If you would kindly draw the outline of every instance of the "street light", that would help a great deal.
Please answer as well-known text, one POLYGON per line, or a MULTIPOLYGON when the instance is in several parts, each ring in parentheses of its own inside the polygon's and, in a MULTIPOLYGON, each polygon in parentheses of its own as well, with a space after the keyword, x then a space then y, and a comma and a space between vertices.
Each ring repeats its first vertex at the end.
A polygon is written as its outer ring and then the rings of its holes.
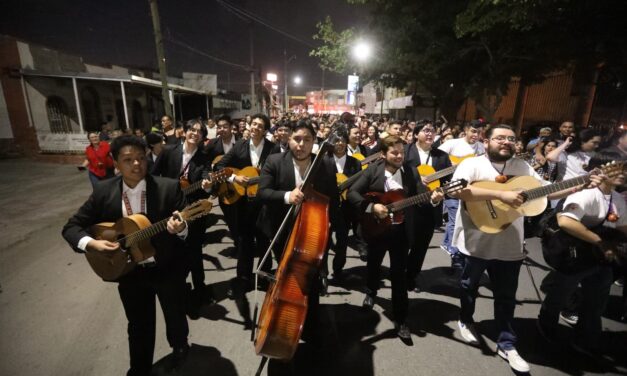
POLYGON ((294 77, 293 81, 295 85, 300 85, 302 82, 302 80, 300 76, 295 76, 297 77, 294 77))
POLYGON ((371 55, 372 53, 372 47, 368 42, 361 40, 363 41, 358 41, 354 46, 352 50, 353 56, 357 61, 362 62, 366 61, 371 55))

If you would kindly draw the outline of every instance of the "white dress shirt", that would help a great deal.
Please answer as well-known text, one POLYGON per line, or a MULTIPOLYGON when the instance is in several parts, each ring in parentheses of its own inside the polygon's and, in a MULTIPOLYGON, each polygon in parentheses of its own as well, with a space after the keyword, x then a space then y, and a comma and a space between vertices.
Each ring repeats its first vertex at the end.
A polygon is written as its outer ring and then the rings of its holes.
POLYGON ((258 146, 255 146, 252 139, 249 141, 250 147, 250 156, 251 162, 253 167, 258 167, 262 152, 265 141, 265 139, 262 139, 258 146))
POLYGON ((345 153, 342 157, 338 158, 338 157, 334 155, 333 158, 334 156, 335 165, 338 173, 343 173, 346 161, 346 155, 345 153))

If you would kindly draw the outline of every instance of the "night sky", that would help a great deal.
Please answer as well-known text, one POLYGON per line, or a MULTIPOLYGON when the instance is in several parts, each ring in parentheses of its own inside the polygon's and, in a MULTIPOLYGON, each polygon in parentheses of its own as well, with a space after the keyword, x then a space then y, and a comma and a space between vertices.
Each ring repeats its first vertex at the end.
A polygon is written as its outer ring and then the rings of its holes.
MULTIPOLYGON (((109 0, 105 1, 73 0, 4 0, 0 14, 0 33, 6 34, 82 57, 89 63, 107 63, 157 69, 149 0, 109 0)), ((169 75, 179 75, 184 71, 218 74, 218 88, 247 92, 249 87, 249 75, 239 68, 219 63, 180 45, 181 43, 210 55, 241 65, 249 65, 249 35, 247 22, 220 5, 218 0, 159 0, 159 9, 169 75)), ((362 28, 367 24, 368 11, 349 5, 343 0, 229 0, 230 4, 256 15, 268 24, 285 32, 304 42, 295 41, 258 23, 253 24, 255 66, 261 67, 262 77, 270 71, 278 74, 281 88, 284 62, 283 50, 287 49, 287 56, 297 55, 288 66, 290 94, 302 94, 306 91, 321 89, 321 71, 315 59, 309 57, 309 51, 319 43, 311 38, 316 31, 315 24, 329 14, 339 30, 351 26, 362 28), (298 87, 292 85, 292 78, 298 74, 304 82, 298 87)), ((326 72, 325 77, 325 88, 346 88, 346 77, 326 72)))

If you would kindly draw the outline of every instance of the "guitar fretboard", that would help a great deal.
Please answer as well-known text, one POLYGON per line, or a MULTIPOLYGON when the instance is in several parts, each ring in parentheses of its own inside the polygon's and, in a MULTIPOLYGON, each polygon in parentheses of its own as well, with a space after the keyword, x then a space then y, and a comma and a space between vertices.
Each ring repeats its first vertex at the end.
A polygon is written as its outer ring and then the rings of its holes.
POLYGON ((441 178, 453 173, 456 170, 457 166, 452 166, 436 172, 425 177, 425 180, 429 183, 430 183, 441 178))
POLYGON ((367 157, 360 162, 361 165, 364 165, 369 163, 381 157, 382 156, 382 152, 378 152, 374 154, 368 157, 367 157))
POLYGON ((547 196, 552 193, 561 191, 570 188, 584 184, 588 183, 590 179, 590 174, 586 174, 581 176, 562 181, 562 182, 552 184, 524 191, 526 195, 528 200, 532 200, 547 196))
POLYGON ((127 247, 129 247, 138 242, 148 239, 157 234, 163 231, 167 228, 167 222, 169 218, 160 221, 146 228, 136 232, 129 235, 125 238, 125 243, 127 247))
POLYGON ((426 192, 395 202, 391 204, 387 205, 388 210, 392 212, 396 212, 397 211, 402 210, 413 205, 416 205, 428 202, 431 196, 431 192, 426 192))

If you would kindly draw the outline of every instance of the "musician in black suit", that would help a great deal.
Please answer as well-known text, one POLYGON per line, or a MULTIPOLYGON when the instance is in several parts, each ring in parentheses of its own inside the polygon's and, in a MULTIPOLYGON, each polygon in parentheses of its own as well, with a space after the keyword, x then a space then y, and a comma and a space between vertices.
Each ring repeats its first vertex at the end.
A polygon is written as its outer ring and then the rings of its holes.
MULTIPOLYGON (((206 134, 206 128, 200 119, 191 119, 184 124, 184 143, 169 146, 164 149, 155 162, 152 172, 153 175, 177 179, 186 179, 190 184, 203 180, 203 188, 209 188, 209 181, 204 179, 209 161, 201 146, 206 134)), ((195 304, 193 308, 197 309, 205 299, 211 300, 211 294, 204 284, 205 279, 202 255, 202 246, 206 227, 204 221, 196 221, 190 227, 190 233, 186 243, 186 254, 188 262, 188 267, 191 272, 194 291, 193 295, 195 304)), ((188 203, 210 196, 204 189, 200 189, 194 192, 186 196, 188 203)))
POLYGON ((185 266, 182 258, 178 254, 183 245, 181 239, 187 235, 186 224, 171 215, 184 207, 184 199, 178 181, 147 175, 145 144, 142 139, 132 136, 120 136, 113 141, 111 149, 115 164, 121 175, 97 184, 90 197, 64 227, 62 233, 65 239, 76 252, 106 252, 118 249, 119 244, 103 240, 96 240, 90 237, 88 230, 92 225, 102 222, 114 222, 133 213, 144 213, 152 224, 169 217, 166 232, 154 236, 151 241, 156 251, 155 256, 144 261, 117 281, 120 296, 128 321, 128 332, 130 355, 130 368, 127 375, 150 375, 153 359, 156 320, 155 295, 159 297, 166 324, 167 339, 174 352, 175 367, 184 360, 189 348, 187 341, 188 326, 184 310, 185 266))
MULTIPOLYGON (((234 297, 244 319, 246 327, 252 327, 252 322, 248 305, 245 294, 252 286, 254 261, 255 254, 267 248, 268 240, 255 226, 256 221, 259 214, 260 206, 256 198, 241 197, 235 204, 237 236, 236 246, 237 250, 237 265, 236 278, 231 281, 231 289, 230 294, 234 297)), ((262 114, 252 115, 250 130, 251 136, 249 140, 239 140, 223 158, 216 165, 217 170, 227 167, 241 169, 251 166, 261 169, 275 145, 265 138, 266 133, 270 126, 270 121, 268 117, 262 114)), ((243 175, 234 174, 229 178, 229 182, 234 182, 243 186, 247 186, 249 178, 243 175)), ((271 259, 270 264, 265 266, 266 270, 271 266, 271 259)))
MULTIPOLYGON (((411 336, 409 329, 405 323, 408 309, 408 298, 406 284, 406 273, 408 250, 415 244, 416 238, 415 231, 417 222, 415 205, 404 209, 404 220, 402 224, 391 225, 390 229, 379 238, 369 242, 367 268, 368 272, 367 283, 367 293, 363 303, 364 308, 372 309, 380 281, 380 269, 385 253, 389 249, 392 293, 393 317, 398 336, 404 340, 409 340, 411 336)), ((368 168, 350 188, 348 194, 348 199, 364 215, 372 214, 379 218, 384 218, 389 214, 386 206, 378 203, 372 203, 364 198, 364 194, 371 192, 385 193, 394 190, 403 189, 405 196, 415 196, 418 192, 418 188, 426 190, 420 180, 416 170, 409 165, 403 164, 404 160, 403 142, 399 137, 389 136, 381 141, 381 149, 385 163, 378 163, 368 168)), ((444 196, 435 190, 431 196, 431 203, 438 203, 444 196)))
MULTIPOLYGON (((315 136, 315 131, 309 122, 299 121, 294 127, 289 143, 290 150, 284 153, 271 155, 263 168, 260 176, 258 197, 263 205, 257 224, 269 238, 274 237, 292 205, 299 205, 306 198, 301 188, 305 177, 316 156, 312 152, 315 136)), ((339 195, 332 166, 323 157, 311 180, 313 190, 329 198, 329 214, 331 223, 335 222, 339 216, 339 195)), ((320 285, 315 274, 308 296, 309 306, 305 327, 305 331, 312 335, 317 325, 317 310, 320 285)), ((281 260, 283 248, 293 226, 293 221, 289 223, 279 235, 273 249, 276 259, 281 260)))
MULTIPOLYGON (((214 162, 217 157, 222 156, 229 152, 235 144, 236 140, 232 130, 232 119, 227 115, 222 115, 216 119, 217 127, 217 137, 211 140, 206 144, 205 151, 208 161, 213 165, 215 171, 216 169, 217 162, 214 162)), ((223 213, 226 225, 237 249, 237 239, 236 206, 224 204, 223 200, 219 200, 219 205, 223 213)))
MULTIPOLYGON (((407 288, 416 292, 420 292, 419 282, 417 278, 421 271, 428 248, 434 233, 435 228, 440 226, 442 219, 442 205, 440 202, 436 207, 426 206, 419 206, 416 227, 416 241, 410 252, 408 257, 407 280, 407 288)), ((415 142, 410 144, 405 145, 405 149, 406 163, 415 169, 420 165, 429 165, 436 171, 440 171, 451 166, 451 162, 447 153, 436 148, 432 148, 435 134, 435 129, 431 122, 425 121, 417 124, 413 131, 415 142)), ((442 184, 446 183, 450 179, 450 175, 439 180, 442 184)))
MULTIPOLYGON (((340 200, 340 210, 341 214, 332 225, 331 232, 336 234, 336 242, 332 247, 335 254, 333 261, 333 278, 338 283, 342 278, 342 271, 346 262, 346 253, 348 241, 348 232, 355 216, 351 205, 346 201, 340 200)), ((325 156, 328 164, 331 165, 335 174, 341 173, 348 177, 352 176, 361 170, 361 165, 359 161, 351 156, 347 155, 347 134, 342 132, 339 135, 332 152, 325 156)), ((325 259, 324 264, 325 279, 327 273, 327 264, 325 259)), ((323 280, 323 289, 326 289, 326 279, 323 280)), ((330 245, 333 239, 330 237, 330 245)))
POLYGON ((281 153, 287 151, 289 148, 289 140, 292 128, 291 122, 288 120, 281 120, 277 125, 274 135, 275 143, 275 148, 272 153, 281 153))

